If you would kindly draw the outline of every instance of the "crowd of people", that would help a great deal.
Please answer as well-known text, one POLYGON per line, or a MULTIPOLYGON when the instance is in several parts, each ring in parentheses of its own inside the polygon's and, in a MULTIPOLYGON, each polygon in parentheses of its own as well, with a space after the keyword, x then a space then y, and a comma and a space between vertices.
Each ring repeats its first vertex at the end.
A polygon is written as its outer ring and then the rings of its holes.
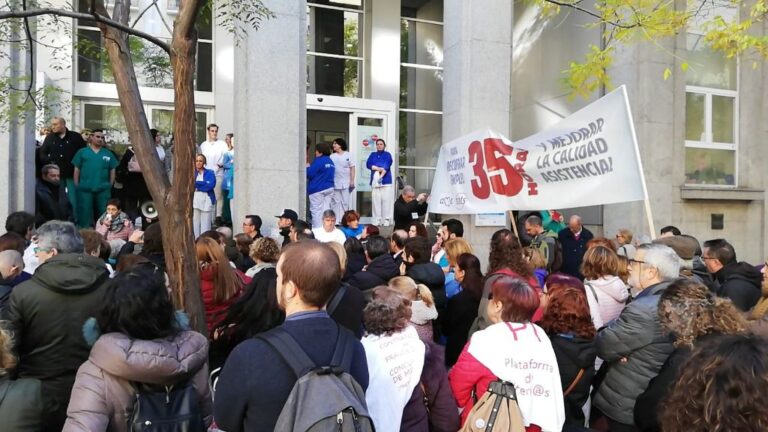
POLYGON ((768 381, 768 277, 764 268, 737 261, 733 246, 723 238, 700 242, 670 227, 654 242, 638 244, 629 230, 621 229, 614 239, 593 236, 576 216, 558 226, 550 211, 535 212, 522 218, 526 239, 505 228, 493 233, 485 274, 459 219, 443 220, 434 240, 415 218, 385 237, 376 225, 363 226, 353 209, 344 213, 340 230, 334 210, 323 211, 323 225, 314 229, 289 208, 278 217, 282 238, 262 236, 259 215, 245 216, 239 235, 226 226, 203 232, 195 239, 206 332, 194 332, 168 285, 159 223, 151 223, 145 231, 133 230, 114 201, 108 201, 108 216, 94 229, 78 229, 72 222, 51 220, 36 228, 36 216, 20 211, 9 216, 0 243, 0 314, 5 321, 0 332, 1 431, 127 431, 148 412, 139 408, 154 395, 185 402, 184 427, 225 431, 305 430, 306 421, 352 422, 356 430, 405 431, 486 430, 489 421, 500 421, 505 430, 546 431, 759 431, 768 428, 763 391, 768 381), (115 256, 104 252, 116 238, 124 242, 115 256))
MULTIPOLYGON (((57 118, 39 151, 42 159, 37 215, 17 211, 7 217, 0 248, 0 431, 129 431, 154 422, 171 422, 180 430, 265 431, 310 430, 438 431, 768 431, 765 390, 768 378, 768 268, 738 261, 734 246, 725 239, 699 240, 668 225, 654 241, 639 241, 629 229, 619 229, 614 238, 595 236, 576 214, 567 219, 555 210, 521 214, 513 227, 498 230, 488 239, 467 238, 461 220, 443 219, 436 231, 419 221, 427 210, 427 196, 406 185, 393 203, 392 159, 380 138, 367 161, 373 198, 373 223, 365 225, 349 203, 355 184, 355 165, 342 139, 316 146, 315 158, 307 167, 310 221, 287 208, 277 217, 277 238, 262 234, 263 219, 255 214, 244 216, 240 233, 233 232, 227 200, 232 197, 232 137, 218 141, 218 125, 207 125, 208 136, 195 160, 194 231, 205 332, 193 331, 176 294, 170 291, 160 224, 136 213, 149 194, 131 149, 120 160, 103 146, 103 132, 92 131, 85 141, 57 118), (133 186, 117 200, 111 191, 124 162, 122 182, 133 186), (159 418, 156 400, 163 400, 173 418, 159 418), (472 244, 489 243, 488 257, 479 257, 472 244)), ((160 160, 171 156, 158 147, 160 160)))

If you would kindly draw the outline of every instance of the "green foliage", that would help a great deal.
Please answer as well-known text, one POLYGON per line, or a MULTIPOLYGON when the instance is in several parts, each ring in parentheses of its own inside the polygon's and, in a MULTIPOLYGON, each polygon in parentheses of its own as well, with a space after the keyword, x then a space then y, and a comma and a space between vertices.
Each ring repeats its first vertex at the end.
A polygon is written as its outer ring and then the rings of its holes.
MULTIPOLYGON (((698 32, 703 32, 705 43, 713 50, 729 58, 748 55, 761 59, 768 58, 768 36, 760 36, 755 29, 763 26, 768 10, 767 0, 730 0, 726 2, 714 2, 707 0, 688 0, 684 10, 679 9, 679 3, 672 0, 597 0, 592 7, 580 0, 527 0, 539 8, 542 15, 555 15, 567 12, 584 13, 594 18, 588 28, 602 28, 602 46, 591 45, 583 61, 573 61, 564 72, 564 84, 572 96, 588 97, 603 87, 611 88, 610 77, 606 71, 613 65, 616 46, 640 43, 654 44, 669 55, 674 57, 674 53, 664 50, 660 44, 665 40, 676 37, 696 26, 698 32), (721 8, 733 8, 737 16, 740 10, 744 19, 733 22, 723 17, 721 8)), ((690 64, 682 59, 681 72, 687 72, 690 64)), ((673 71, 666 69, 661 77, 666 80, 671 77, 673 71)), ((757 68, 757 60, 752 60, 752 67, 757 68)))
MULTIPOLYGON (((258 29, 263 21, 277 16, 265 6, 261 0, 225 0, 217 4, 217 15, 216 13, 217 24, 223 27, 234 36, 235 42, 238 45, 247 35, 248 29, 258 29)), ((210 1, 207 6, 210 7, 210 1)))
POLYGON ((48 119, 44 118, 35 119, 36 111, 41 110, 47 118, 69 107, 68 94, 56 86, 46 85, 39 88, 30 85, 31 78, 27 76, 15 78, 6 69, 0 77, 0 129, 5 129, 11 122, 20 124, 26 121, 31 117, 32 122, 36 120, 35 129, 42 127, 48 119))

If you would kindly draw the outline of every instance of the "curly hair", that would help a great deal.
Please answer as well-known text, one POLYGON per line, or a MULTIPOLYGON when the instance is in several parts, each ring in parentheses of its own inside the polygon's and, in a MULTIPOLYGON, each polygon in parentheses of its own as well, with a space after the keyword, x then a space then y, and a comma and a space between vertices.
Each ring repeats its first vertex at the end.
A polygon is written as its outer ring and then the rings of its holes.
POLYGON ((571 333, 578 337, 593 340, 596 334, 596 330, 592 321, 585 291, 570 287, 564 286, 554 289, 550 288, 548 292, 548 305, 542 319, 538 324, 541 327, 549 334, 571 333))
POLYGON ((495 232, 491 239, 489 258, 489 263, 487 276, 503 268, 508 268, 523 277, 533 277, 533 271, 529 264, 525 261, 520 243, 517 237, 508 229, 502 229, 495 232))
POLYGON ((768 344, 764 338, 754 335, 722 335, 704 341, 694 349, 690 358, 682 365, 680 374, 666 401, 662 406, 660 416, 662 429, 666 432, 755 432, 768 430, 768 394, 765 390, 768 386, 768 344))
POLYGON ((269 237, 262 237, 253 241, 249 249, 250 255, 253 259, 268 263, 275 263, 278 261, 280 250, 275 240, 269 237))
POLYGON ((13 340, 11 331, 5 328, 5 326, 0 326, 0 377, 5 376, 8 372, 10 370, 14 368, 17 362, 16 357, 12 354, 13 340))
POLYGON ((706 286, 694 280, 688 279, 677 279, 660 295, 658 314, 662 327, 675 337, 674 346, 679 347, 692 347, 695 340, 702 336, 710 334, 734 334, 746 332, 746 321, 729 300, 715 297, 706 286))
POLYGON ((410 323, 412 313, 411 308, 411 301, 402 296, 399 292, 386 286, 375 287, 372 293, 372 298, 363 311, 363 320, 368 334, 389 336, 406 328, 410 323))

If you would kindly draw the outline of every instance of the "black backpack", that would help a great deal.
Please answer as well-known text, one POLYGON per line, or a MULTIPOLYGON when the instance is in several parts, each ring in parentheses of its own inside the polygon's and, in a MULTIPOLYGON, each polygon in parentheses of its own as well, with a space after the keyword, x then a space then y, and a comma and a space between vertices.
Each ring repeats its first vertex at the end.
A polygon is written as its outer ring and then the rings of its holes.
POLYGON ((298 378, 279 416, 274 430, 284 432, 374 432, 373 423, 368 412, 364 392, 360 386, 348 372, 354 353, 354 344, 357 340, 352 333, 338 326, 338 336, 330 365, 318 366, 310 359, 294 338, 280 326, 267 333, 257 336, 274 348, 295 373, 298 378))
POLYGON ((183 382, 179 384, 166 386, 137 383, 131 383, 137 391, 133 410, 128 420, 128 424, 130 432, 206 432, 206 427, 200 410, 198 396, 190 382, 183 382))

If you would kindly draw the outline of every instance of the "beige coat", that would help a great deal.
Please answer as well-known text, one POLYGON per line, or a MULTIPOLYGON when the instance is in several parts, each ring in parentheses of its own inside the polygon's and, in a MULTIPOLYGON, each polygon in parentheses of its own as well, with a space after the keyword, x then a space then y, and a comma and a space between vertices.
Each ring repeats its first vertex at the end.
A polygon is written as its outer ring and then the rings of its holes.
POLYGON ((191 331, 183 331, 171 340, 133 340, 119 332, 102 335, 94 344, 88 360, 79 368, 67 412, 67 419, 63 431, 86 431, 90 432, 103 431, 128 432, 127 420, 133 407, 135 392, 130 381, 152 384, 172 384, 189 378, 197 391, 201 405, 201 411, 208 426, 212 421, 212 405, 210 391, 207 383, 208 369, 207 364, 208 342, 205 336, 191 331))

